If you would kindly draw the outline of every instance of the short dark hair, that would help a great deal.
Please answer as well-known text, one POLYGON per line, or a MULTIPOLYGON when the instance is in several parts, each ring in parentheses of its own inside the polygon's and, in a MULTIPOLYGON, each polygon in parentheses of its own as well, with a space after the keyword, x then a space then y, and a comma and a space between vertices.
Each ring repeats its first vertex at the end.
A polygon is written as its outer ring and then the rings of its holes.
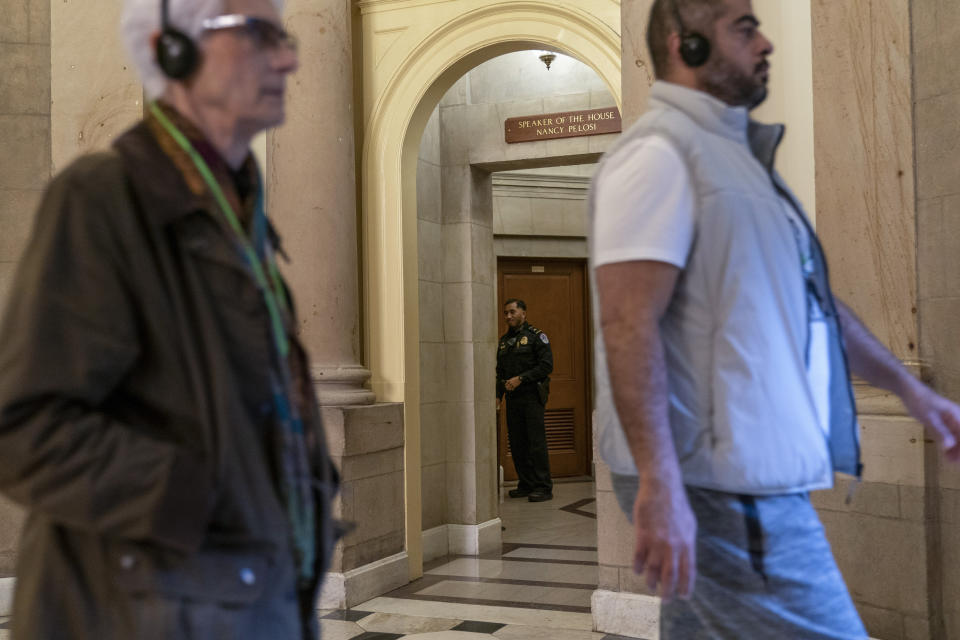
POLYGON ((713 35, 713 23, 724 13, 725 7, 723 0, 655 0, 651 8, 647 30, 647 43, 656 76, 659 80, 666 76, 669 70, 669 51, 667 43, 668 37, 673 33, 679 33, 681 28, 678 22, 678 15, 687 31, 700 33, 708 38, 713 35))
POLYGON ((503 306, 505 307, 513 303, 515 303, 519 309, 526 311, 527 309, 526 303, 522 300, 517 298, 511 298, 506 300, 503 306))

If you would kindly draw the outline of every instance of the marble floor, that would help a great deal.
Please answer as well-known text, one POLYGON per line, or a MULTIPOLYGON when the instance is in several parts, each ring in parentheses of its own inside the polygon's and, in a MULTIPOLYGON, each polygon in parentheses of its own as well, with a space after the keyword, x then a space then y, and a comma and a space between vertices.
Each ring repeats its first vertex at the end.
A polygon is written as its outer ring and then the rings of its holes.
MULTIPOLYGON (((588 482, 555 483, 553 501, 537 503, 503 497, 500 514, 503 524, 503 545, 500 553, 481 556, 450 556, 426 564, 423 578, 402 588, 347 610, 319 610, 322 640, 492 640, 632 640, 622 637, 593 632, 589 601, 598 581, 596 516, 593 484, 588 482)), ((0 640, 9 640, 8 619, 0 618, 0 640)))
POLYGON ((587 482, 555 483, 553 500, 542 504, 504 497, 501 504, 503 543, 501 552, 480 556, 450 556, 430 562, 424 568, 424 577, 400 589, 345 611, 320 611, 320 618, 323 640, 480 640, 494 638, 510 640, 619 640, 623 637, 591 632, 590 598, 597 585, 596 515, 593 483, 587 482))

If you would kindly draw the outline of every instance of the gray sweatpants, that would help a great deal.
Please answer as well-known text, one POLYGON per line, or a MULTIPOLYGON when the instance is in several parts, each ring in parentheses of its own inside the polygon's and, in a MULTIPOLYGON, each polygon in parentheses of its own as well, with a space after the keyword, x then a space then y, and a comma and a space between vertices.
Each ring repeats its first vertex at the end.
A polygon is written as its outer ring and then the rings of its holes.
MULTIPOLYGON (((661 640, 864 640, 867 635, 835 562, 821 523, 806 494, 752 497, 687 487, 690 503, 698 522, 697 541, 697 575, 692 598, 687 601, 677 599, 661 606, 661 640)), ((613 487, 620 505, 630 519, 637 490, 637 477, 613 474, 613 487)))

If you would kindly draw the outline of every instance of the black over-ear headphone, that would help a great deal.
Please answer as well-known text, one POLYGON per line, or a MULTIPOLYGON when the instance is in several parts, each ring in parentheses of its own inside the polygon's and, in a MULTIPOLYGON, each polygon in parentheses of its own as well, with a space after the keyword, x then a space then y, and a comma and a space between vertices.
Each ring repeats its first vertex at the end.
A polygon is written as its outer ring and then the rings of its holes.
POLYGON ((688 31, 684 25, 680 12, 679 5, 679 0, 671 0, 672 5, 676 19, 680 29, 680 36, 681 40, 680 51, 681 56, 686 65, 692 68, 700 67, 708 61, 711 51, 711 45, 709 40, 700 33, 688 31))
POLYGON ((169 22, 168 7, 168 0, 161 0, 161 33, 156 44, 156 57, 158 65, 165 75, 172 79, 182 79, 190 75, 197 68, 199 56, 196 45, 189 36, 171 26, 169 22))

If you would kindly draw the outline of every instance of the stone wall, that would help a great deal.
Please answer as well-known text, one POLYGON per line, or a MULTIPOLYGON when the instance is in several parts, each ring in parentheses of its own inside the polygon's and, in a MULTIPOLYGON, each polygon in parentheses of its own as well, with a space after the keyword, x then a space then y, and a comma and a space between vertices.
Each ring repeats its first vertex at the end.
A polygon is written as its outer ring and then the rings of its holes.
POLYGON ((401 404, 382 403, 365 406, 322 406, 322 415, 331 457, 341 476, 340 490, 334 505, 334 516, 356 527, 337 544, 320 598, 320 608, 344 608, 353 606, 401 586, 409 581, 409 563, 405 547, 404 491, 404 424, 403 409, 401 404))
POLYGON ((493 199, 493 228, 495 236, 541 236, 575 238, 587 238, 587 196, 595 164, 564 167, 551 167, 494 173, 492 177, 493 199))
POLYGON ((135 68, 129 59, 119 36, 120 17, 123 3, 115 0, 86 0, 82 2, 49 2, 51 21, 51 155, 53 173, 58 172, 79 155, 108 148, 113 139, 141 118, 143 110, 143 91, 135 68))
MULTIPOLYGON (((916 160, 917 240, 920 352, 924 369, 938 390, 954 400, 960 400, 960 342, 956 339, 960 313, 960 204, 960 131, 956 116, 960 108, 960 79, 955 72, 951 48, 960 44, 960 4, 952 0, 913 0, 911 4, 913 47, 913 101, 916 160)), ((933 516, 929 538, 934 555, 928 563, 933 593, 932 638, 960 638, 960 540, 956 534, 960 522, 960 469, 936 456, 930 456, 928 512, 933 516)))
POLYGON ((426 530, 446 524, 446 503, 447 497, 446 466, 447 416, 449 411, 445 396, 445 376, 443 284, 443 252, 441 206, 441 158, 439 112, 439 106, 433 113, 427 125, 421 142, 417 171, 420 337, 421 449, 422 529, 426 530))
POLYGON ((587 259, 587 200, 590 181, 597 164, 586 164, 497 172, 492 174, 494 223, 494 250, 497 257, 563 258, 587 259))
POLYGON ((472 525, 492 521, 498 516, 497 499, 493 358, 496 338, 493 318, 495 265, 492 249, 492 202, 488 175, 472 167, 466 154, 470 121, 451 118, 454 98, 459 92, 453 89, 440 103, 441 164, 441 200, 442 240, 445 392, 449 407, 445 416, 447 481, 446 523, 472 525))
MULTIPOLYGON (((924 316, 917 292, 918 269, 911 55, 910 4, 907 0, 855 0, 843 3, 815 0, 812 4, 818 231, 830 260, 834 290, 893 353, 920 374, 934 373, 920 348, 918 317, 924 316)), ((936 568, 941 560, 934 532, 937 516, 932 488, 936 483, 936 448, 925 439, 923 429, 888 395, 858 384, 857 395, 865 469, 864 480, 848 506, 844 500, 849 481, 841 478, 835 490, 813 495, 847 584, 871 636, 884 640, 935 637, 936 568)))
POLYGON ((4 17, 0 27, 0 138, 3 142, 0 152, 0 279, 0 304, 8 292, 15 265, 24 249, 40 197, 50 175, 50 3, 37 0, 1 0, 0 11, 4 17))
POLYGON ((341 476, 341 487, 336 506, 337 516, 353 524, 355 528, 341 543, 342 553, 335 554, 331 572, 345 573, 403 551, 405 542, 403 508, 403 425, 402 412, 398 404, 384 404, 350 407, 323 407, 323 418, 331 456, 341 476))
MULTIPOLYGON (((565 171, 528 169, 542 163, 573 164, 599 156, 615 135, 510 145, 504 142, 503 121, 507 117, 613 105, 613 98, 589 67, 567 57, 549 73, 537 58, 539 52, 526 51, 495 58, 470 71, 447 92, 427 124, 421 142, 417 165, 421 407, 422 518, 425 557, 477 548, 494 541, 494 536, 477 533, 476 542, 462 547, 461 526, 472 527, 494 522, 498 515, 496 421, 494 394, 495 345, 497 337, 495 225, 495 197, 491 171, 528 167, 527 181, 542 182, 552 176, 563 182, 565 171)), ((565 176, 576 183, 573 194, 562 201, 573 206, 561 220, 583 256, 583 175, 565 176)), ((527 234, 548 236, 558 231, 541 218, 535 226, 528 215, 527 234)), ((517 219, 501 220, 505 236, 516 232, 517 219)), ((527 241, 512 251, 529 250, 533 243, 527 241)))
MULTIPOLYGON (((0 0, 0 99, 0 227, 0 313, 6 298, 17 263, 24 250, 38 204, 51 171, 50 132, 50 4, 45 0, 0 0)), ((23 517, 22 511, 0 497, 0 577, 12 575, 16 556, 16 548, 23 517)))
POLYGON ((567 237, 542 237, 532 238, 520 236, 502 236, 494 239, 494 249, 497 257, 542 258, 586 259, 588 255, 587 238, 567 237))
POLYGON ((493 284, 481 239, 491 234, 480 220, 490 217, 490 193, 470 187, 475 179, 469 164, 451 161, 451 155, 444 142, 443 110, 438 107, 428 124, 423 140, 418 170, 418 252, 420 264, 421 400, 421 432, 423 528, 430 529, 447 524, 478 525, 496 518, 495 447, 490 435, 495 421, 491 392, 480 382, 493 349, 493 324, 489 313, 476 313, 476 309, 488 310, 492 300, 493 284))

